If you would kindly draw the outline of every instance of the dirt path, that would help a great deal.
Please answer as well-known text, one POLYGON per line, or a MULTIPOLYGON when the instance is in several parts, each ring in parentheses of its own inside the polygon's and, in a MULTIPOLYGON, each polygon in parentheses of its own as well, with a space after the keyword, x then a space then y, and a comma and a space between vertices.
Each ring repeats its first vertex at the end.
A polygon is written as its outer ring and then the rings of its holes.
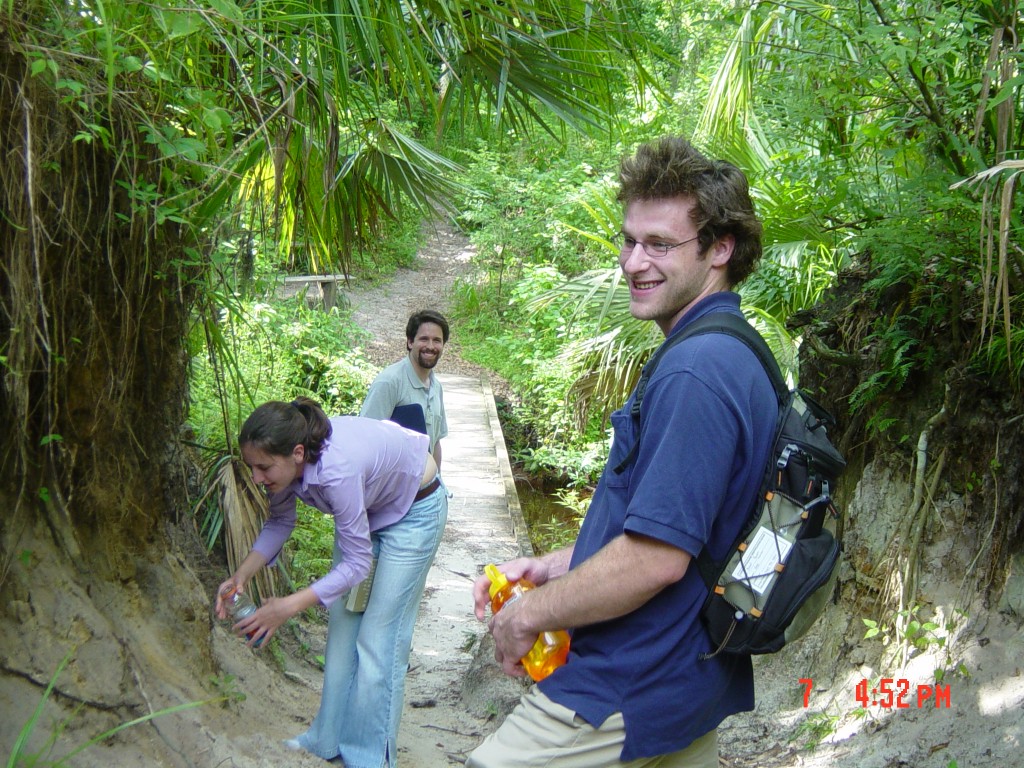
MULTIPOLYGON (((435 371, 445 380, 445 399, 451 437, 445 450, 445 478, 455 495, 450 501, 448 525, 429 577, 416 626, 399 741, 399 762, 406 768, 443 768, 464 763, 466 756, 514 704, 525 689, 522 681, 505 677, 493 661, 493 647, 483 625, 472 616, 469 590, 483 560, 505 560, 520 554, 509 530, 509 522, 493 447, 483 437, 491 434, 498 415, 482 413, 479 381, 483 370, 461 358, 457 323, 452 325, 450 340, 435 371), (466 493, 470 487, 495 485, 488 499, 466 493), (473 435, 470 446, 465 444, 466 435, 473 435)), ((371 335, 364 353, 379 368, 397 361, 406 351, 405 328, 409 314, 429 307, 449 316, 454 286, 471 272, 473 251, 467 239, 442 223, 426 231, 414 266, 397 272, 383 284, 363 287, 356 280, 346 293, 356 323, 371 335)))
MULTIPOLYGON (((448 441, 445 478, 456 494, 449 504, 449 522, 431 572, 417 622, 406 688, 404 712, 399 737, 399 763, 406 768, 446 768, 464 763, 466 755, 514 704, 524 690, 523 682, 505 677, 493 662, 493 650, 484 627, 471 613, 470 588, 482 559, 507 559, 519 553, 508 530, 508 508, 496 503, 504 498, 499 479, 487 476, 498 471, 497 466, 484 470, 481 465, 495 461, 495 447, 487 449, 481 438, 492 433, 478 385, 482 369, 461 359, 457 324, 452 326, 451 337, 436 370, 444 379, 450 433, 476 433, 469 456, 464 446, 448 441), (486 509, 489 500, 470 498, 458 490, 490 481, 499 483, 493 494, 495 508, 486 509)), ((354 280, 344 291, 355 323, 369 334, 364 355, 380 369, 394 362, 406 353, 405 328, 409 314, 428 307, 449 315, 455 282, 471 273, 473 251, 467 239, 442 223, 426 231, 415 264, 374 285, 354 280)), ((300 684, 312 694, 305 707, 308 719, 315 713, 322 677, 319 668, 305 661, 322 653, 326 628, 322 622, 299 620, 294 641, 282 641, 286 648, 287 678, 300 684)))
MULTIPOLYGON (((406 351, 405 328, 409 315, 421 309, 434 309, 448 315, 457 281, 471 274, 474 249, 465 236, 455 231, 446 220, 440 220, 435 227, 424 228, 423 239, 414 267, 400 269, 383 284, 368 286, 355 279, 346 291, 356 324, 371 335, 365 350, 367 358, 376 365, 383 367, 398 360, 406 351)), ((478 376, 482 369, 461 359, 458 326, 452 326, 451 337, 436 371, 478 376)))

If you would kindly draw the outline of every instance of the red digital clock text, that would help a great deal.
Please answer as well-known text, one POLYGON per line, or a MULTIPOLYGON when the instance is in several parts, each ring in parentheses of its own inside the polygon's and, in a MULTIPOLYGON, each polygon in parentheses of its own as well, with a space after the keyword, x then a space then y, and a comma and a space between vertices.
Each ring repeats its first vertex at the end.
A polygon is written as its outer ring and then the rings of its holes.
POLYGON ((951 693, 950 686, 937 683, 933 685, 921 684, 914 686, 907 679, 880 678, 874 687, 868 679, 863 679, 855 685, 855 698, 862 707, 876 706, 885 709, 924 708, 951 708, 951 693))

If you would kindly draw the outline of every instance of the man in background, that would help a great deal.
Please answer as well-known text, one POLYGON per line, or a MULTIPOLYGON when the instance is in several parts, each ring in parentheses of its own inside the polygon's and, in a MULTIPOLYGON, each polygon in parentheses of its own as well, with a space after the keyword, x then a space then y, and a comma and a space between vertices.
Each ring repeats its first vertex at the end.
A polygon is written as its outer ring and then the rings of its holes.
POLYGON ((407 356, 384 369, 372 382, 360 412, 361 416, 384 420, 391 419, 406 426, 426 432, 430 440, 430 450, 439 469, 442 456, 441 439, 447 435, 448 429, 444 407, 442 386, 433 372, 449 339, 449 324, 441 314, 433 310, 422 310, 411 315, 406 326, 407 356), (422 414, 422 424, 409 420, 407 407, 396 414, 395 409, 401 406, 418 406, 422 414))

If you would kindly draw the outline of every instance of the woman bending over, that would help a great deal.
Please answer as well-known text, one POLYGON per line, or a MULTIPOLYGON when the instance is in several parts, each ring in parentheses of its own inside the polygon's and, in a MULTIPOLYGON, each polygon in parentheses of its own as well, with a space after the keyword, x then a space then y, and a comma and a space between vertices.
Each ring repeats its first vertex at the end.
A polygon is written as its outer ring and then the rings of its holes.
MULTIPOLYGON (((334 518, 334 565, 323 577, 289 596, 266 599, 259 609, 234 627, 253 647, 266 641, 291 617, 318 603, 329 608, 323 691, 319 711, 308 730, 285 743, 329 759, 339 755, 347 768, 378 768, 397 765, 396 739, 403 706, 404 684, 417 612, 429 568, 440 542, 447 515, 448 497, 428 448, 428 437, 390 422, 352 416, 328 418, 316 401, 300 397, 290 403, 272 401, 259 406, 244 423, 239 438, 243 460, 251 468, 254 482, 264 485, 269 499, 269 517, 249 553, 232 576, 220 586, 220 594, 232 588, 242 591, 259 568, 274 562, 296 525, 296 498, 334 518), (377 564, 365 613, 346 610, 345 595, 366 578, 375 559, 377 564)), ((217 597, 216 615, 226 617, 225 601, 217 597)))

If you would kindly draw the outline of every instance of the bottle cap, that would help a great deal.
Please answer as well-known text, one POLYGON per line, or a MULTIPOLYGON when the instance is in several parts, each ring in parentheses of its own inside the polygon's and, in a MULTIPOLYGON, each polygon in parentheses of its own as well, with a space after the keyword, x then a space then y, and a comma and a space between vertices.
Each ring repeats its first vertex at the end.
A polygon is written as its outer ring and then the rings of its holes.
POLYGON ((485 567, 485 572, 491 583, 489 589, 489 596, 493 598, 497 593, 508 584, 508 580, 503 573, 500 572, 494 564, 487 564, 485 567))
POLYGON ((238 594, 237 588, 232 586, 227 586, 220 592, 220 596, 223 600, 230 601, 238 594))

